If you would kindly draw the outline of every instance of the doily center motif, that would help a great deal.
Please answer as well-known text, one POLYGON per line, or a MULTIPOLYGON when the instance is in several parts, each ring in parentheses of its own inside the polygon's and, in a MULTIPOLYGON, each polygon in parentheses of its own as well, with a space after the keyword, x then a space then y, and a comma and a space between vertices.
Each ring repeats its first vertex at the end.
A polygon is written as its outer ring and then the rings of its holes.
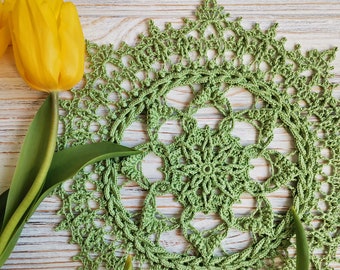
POLYGON ((292 221, 288 208, 294 206, 305 224, 312 254, 312 264, 317 269, 330 269, 332 264, 339 262, 336 253, 339 246, 339 191, 340 103, 331 95, 335 85, 330 82, 331 70, 329 63, 334 57, 335 50, 320 52, 313 50, 303 56, 298 47, 289 52, 284 48, 285 39, 276 40, 276 25, 263 32, 257 24, 250 30, 243 29, 239 19, 232 20, 215 1, 204 1, 197 11, 195 20, 185 19, 181 29, 175 29, 169 24, 162 31, 151 22, 147 36, 141 35, 134 48, 124 44, 116 51, 109 45, 87 44, 89 71, 85 76, 84 87, 73 90, 73 99, 61 101, 63 134, 59 138, 59 148, 102 140, 121 143, 129 131, 140 125, 144 139, 135 138, 134 146, 144 153, 118 160, 108 160, 87 168, 73 179, 70 184, 56 191, 64 202, 60 212, 65 217, 58 228, 70 230, 73 242, 79 243, 81 251, 76 258, 82 261, 86 270, 101 267, 117 269, 123 266, 127 253, 133 253, 135 261, 143 269, 267 269, 294 269, 295 259, 288 250, 294 249, 292 221), (170 250, 162 245, 162 235, 172 232, 179 235, 186 245, 182 252, 170 250), (140 206, 132 210, 124 204, 125 192, 130 187, 134 187, 142 195, 140 206), (150 154, 159 160, 159 178, 151 179, 142 167, 150 154), (225 244, 235 230, 248 235, 247 244, 242 248, 234 249, 225 244), (163 213, 156 203, 163 196, 172 196, 179 210, 174 214, 163 213), (259 180, 252 176, 253 160, 263 159, 269 169, 268 175, 259 180), (255 139, 249 143, 233 133, 240 123, 250 126, 255 132, 255 139), (274 210, 270 195, 283 189, 289 196, 282 210, 274 210), (292 147, 288 149, 272 148, 278 130, 288 133, 292 147), (218 121, 212 126, 207 123, 200 123, 198 115, 208 108, 218 113, 218 121), (217 224, 203 231, 195 222, 198 215, 216 216, 217 224), (235 212, 235 205, 240 204, 244 195, 255 201, 251 210, 241 215, 235 212), (171 123, 180 131, 168 141, 161 138, 161 131, 171 123), (240 108, 234 98, 241 92, 249 97, 249 106, 240 108), (177 106, 168 96, 174 97, 182 106, 177 106), (314 251, 323 246, 322 256, 314 251), (185 94, 186 103, 181 97, 185 94))

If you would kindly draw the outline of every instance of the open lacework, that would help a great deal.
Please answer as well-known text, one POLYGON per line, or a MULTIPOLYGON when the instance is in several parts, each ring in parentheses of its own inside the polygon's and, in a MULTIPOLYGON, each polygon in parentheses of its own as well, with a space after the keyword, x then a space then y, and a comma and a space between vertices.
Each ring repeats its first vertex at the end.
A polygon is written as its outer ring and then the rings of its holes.
POLYGON ((162 31, 151 21, 146 35, 141 35, 134 47, 123 43, 117 50, 111 45, 87 44, 89 70, 85 75, 85 82, 81 89, 74 89, 72 99, 61 101, 61 123, 63 130, 58 143, 59 150, 71 145, 102 141, 122 142, 127 130, 134 136, 132 130, 140 128, 142 132, 136 133, 135 145, 143 154, 115 160, 106 160, 84 170, 57 191, 63 202, 60 212, 64 217, 58 228, 71 231, 71 241, 81 247, 76 259, 82 262, 85 269, 107 268, 118 269, 124 265, 127 254, 132 253, 135 263, 146 269, 278 269, 295 269, 294 248, 295 244, 289 207, 294 206, 305 225, 312 256, 312 264, 315 269, 332 269, 332 264, 340 262, 336 255, 340 240, 340 210, 339 205, 340 183, 340 102, 331 95, 335 85, 328 80, 332 76, 330 62, 335 57, 335 49, 320 52, 315 50, 302 54, 298 46, 292 50, 285 50, 285 39, 276 39, 276 24, 263 32, 257 23, 251 30, 242 28, 240 19, 232 20, 215 1, 206 0, 197 8, 195 20, 184 19, 184 25, 177 30, 169 23, 162 31), (159 179, 151 179, 143 165, 150 156, 159 161, 159 179), (161 245, 165 234, 182 240, 182 251, 174 251, 161 245), (172 196, 176 211, 164 213, 157 205, 162 196, 172 196), (127 208, 124 199, 129 192, 143 193, 134 209, 127 208), (274 209, 271 194, 282 191, 288 196, 283 207, 274 209), (214 223, 209 229, 203 230, 193 222, 198 216, 211 216, 214 223), (253 207, 244 213, 236 213, 235 208, 245 197, 254 201, 253 207), (235 232, 246 236, 244 248, 236 248, 229 241, 235 232), (201 123, 198 116, 213 111, 218 118, 214 125, 201 123), (271 147, 279 134, 286 134, 291 142, 279 149, 271 147), (257 133, 253 140, 247 140, 248 131, 241 136, 234 135, 242 124, 257 133), (254 177, 254 169, 259 163, 268 167, 267 175, 254 177), (237 106, 239 95, 247 95, 249 104, 242 107, 237 106), (165 138, 159 134, 165 130, 171 133, 176 128, 176 135, 165 138))

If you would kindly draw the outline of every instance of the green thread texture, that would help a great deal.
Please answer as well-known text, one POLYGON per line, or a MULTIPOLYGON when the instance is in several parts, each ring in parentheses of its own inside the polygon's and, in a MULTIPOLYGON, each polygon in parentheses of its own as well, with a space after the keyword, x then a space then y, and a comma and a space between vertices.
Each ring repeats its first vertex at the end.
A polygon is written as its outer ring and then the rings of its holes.
POLYGON ((61 122, 64 131, 59 137, 58 148, 97 141, 122 142, 127 129, 137 123, 143 127, 145 139, 136 138, 137 149, 142 150, 143 154, 122 159, 101 162, 80 172, 70 183, 57 191, 63 202, 60 212, 64 217, 58 228, 71 231, 71 242, 80 245, 80 251, 75 259, 82 261, 84 269, 118 269, 123 268, 127 254, 131 253, 138 266, 144 269, 295 269, 295 257, 289 250, 295 247, 291 216, 287 208, 293 205, 305 226, 311 253, 312 266, 316 269, 332 269, 332 265, 340 262, 336 254, 340 241, 340 210, 339 206, 340 182, 340 102, 331 95, 335 85, 328 80, 333 76, 330 63, 334 58, 336 49, 321 51, 313 50, 303 54, 298 46, 292 50, 285 49, 285 39, 276 39, 276 24, 264 31, 256 23, 251 30, 242 28, 240 19, 232 20, 216 2, 206 0, 197 9, 195 19, 185 19, 180 29, 168 24, 161 30, 151 21, 146 35, 140 35, 137 44, 131 47, 124 43, 116 50, 111 46, 87 42, 88 66, 84 86, 73 91, 72 99, 61 101, 61 122), (145 195, 139 209, 132 211, 124 206, 121 191, 132 183, 145 195), (168 250, 161 243, 162 233, 174 231, 185 239, 187 246, 181 253, 168 250), (156 155, 161 162, 159 170, 163 173, 161 179, 149 179, 141 165, 148 155, 156 155), (249 234, 250 240, 244 248, 235 250, 223 244, 233 229, 249 234), (277 130, 287 131, 295 146, 287 152, 270 148, 277 130), (260 182, 250 176, 251 160, 264 159, 270 167, 270 175, 260 182), (214 108, 221 117, 216 127, 199 125, 196 114, 206 108, 214 108), (230 92, 237 87, 245 89, 252 101, 248 108, 238 109, 231 103, 230 92), (241 122, 252 126, 257 132, 256 140, 250 144, 233 135, 233 129, 241 122), (270 199, 271 194, 283 187, 290 196, 289 205, 281 211, 274 211, 270 199), (190 90, 187 106, 173 106, 166 96, 179 86, 190 90), (157 198, 171 194, 181 210, 176 214, 163 213, 157 206, 157 198), (220 222, 213 228, 203 231, 193 225, 197 214, 218 216, 220 222), (253 209, 244 215, 235 215, 234 204, 240 204, 242 193, 251 196, 255 201, 253 209), (178 125, 181 132, 171 140, 163 141, 158 133, 169 121, 178 125))

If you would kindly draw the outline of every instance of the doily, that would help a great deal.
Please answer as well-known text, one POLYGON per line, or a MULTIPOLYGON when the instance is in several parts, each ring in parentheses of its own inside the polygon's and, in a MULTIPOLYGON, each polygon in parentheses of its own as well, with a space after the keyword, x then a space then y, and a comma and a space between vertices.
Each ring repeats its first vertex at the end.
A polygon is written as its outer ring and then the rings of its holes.
POLYGON ((136 46, 121 45, 117 50, 111 45, 101 45, 87 42, 88 68, 82 88, 74 90, 72 100, 61 100, 63 134, 59 136, 58 149, 71 145, 102 141, 121 142, 127 128, 137 122, 144 127, 146 139, 136 146, 144 154, 99 163, 80 172, 67 187, 63 186, 57 191, 63 202, 60 212, 64 217, 58 228, 71 231, 71 242, 79 244, 81 250, 75 258, 83 263, 84 269, 118 269, 124 265, 127 254, 133 254, 135 263, 146 269, 278 269, 295 269, 295 256, 290 252, 295 246, 291 215, 288 209, 275 212, 268 197, 280 188, 285 188, 291 196, 290 205, 295 207, 305 226, 312 255, 312 264, 315 269, 331 269, 331 264, 340 261, 336 254, 340 241, 340 172, 340 102, 331 95, 335 85, 328 80, 332 76, 330 62, 334 57, 335 50, 301 52, 298 45, 294 50, 285 50, 285 39, 276 39, 276 24, 263 32, 257 23, 251 30, 242 28, 240 19, 232 20, 215 1, 206 0, 198 7, 195 20, 185 19, 182 27, 175 29, 169 23, 162 31, 151 21, 146 35, 140 35, 136 46), (121 191, 132 181, 146 194, 140 211, 131 211, 122 203, 121 191), (188 246, 180 253, 167 250, 159 241, 163 232, 176 231, 186 240, 188 246), (241 250, 228 249, 222 245, 232 229, 249 233, 249 243, 241 250), (161 160, 160 170, 163 176, 158 179, 149 179, 142 169, 141 163, 150 153, 161 160), (276 129, 285 130, 292 139, 295 148, 285 152, 270 148, 276 129), (157 207, 157 198, 170 193, 181 207, 179 215, 165 215, 157 207), (254 143, 244 143, 231 132, 240 121, 251 126, 258 132, 254 143), (220 223, 209 230, 202 231, 195 227, 192 221, 198 213, 218 215, 220 223), (168 102, 167 95, 180 86, 190 90, 190 101, 187 106, 179 107, 168 102), (205 108, 214 108, 221 117, 216 127, 200 125, 195 114, 205 108), (252 160, 260 158, 268 162, 270 174, 261 181, 251 178, 252 160), (243 88, 252 101, 248 108, 235 109, 229 94, 237 88, 243 88), (240 203, 241 194, 247 194, 255 199, 254 209, 245 215, 235 215, 234 205, 240 203), (160 140, 159 132, 169 121, 177 124, 181 132, 169 141, 160 140))

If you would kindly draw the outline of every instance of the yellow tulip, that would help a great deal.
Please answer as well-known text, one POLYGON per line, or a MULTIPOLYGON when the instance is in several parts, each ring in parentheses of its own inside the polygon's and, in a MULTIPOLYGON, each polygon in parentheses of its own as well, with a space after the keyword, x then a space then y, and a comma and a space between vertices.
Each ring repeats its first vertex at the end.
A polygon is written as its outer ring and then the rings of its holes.
POLYGON ((0 0, 0 58, 6 50, 11 41, 10 33, 9 29, 8 20, 8 16, 11 9, 13 8, 14 2, 13 0, 9 1, 9 0, 2 1, 0 0))
POLYGON ((48 92, 66 90, 71 88, 81 80, 84 70, 85 41, 76 7, 70 2, 64 2, 61 0, 17 0, 9 19, 14 55, 17 68, 20 74, 27 83, 34 89, 48 92))

